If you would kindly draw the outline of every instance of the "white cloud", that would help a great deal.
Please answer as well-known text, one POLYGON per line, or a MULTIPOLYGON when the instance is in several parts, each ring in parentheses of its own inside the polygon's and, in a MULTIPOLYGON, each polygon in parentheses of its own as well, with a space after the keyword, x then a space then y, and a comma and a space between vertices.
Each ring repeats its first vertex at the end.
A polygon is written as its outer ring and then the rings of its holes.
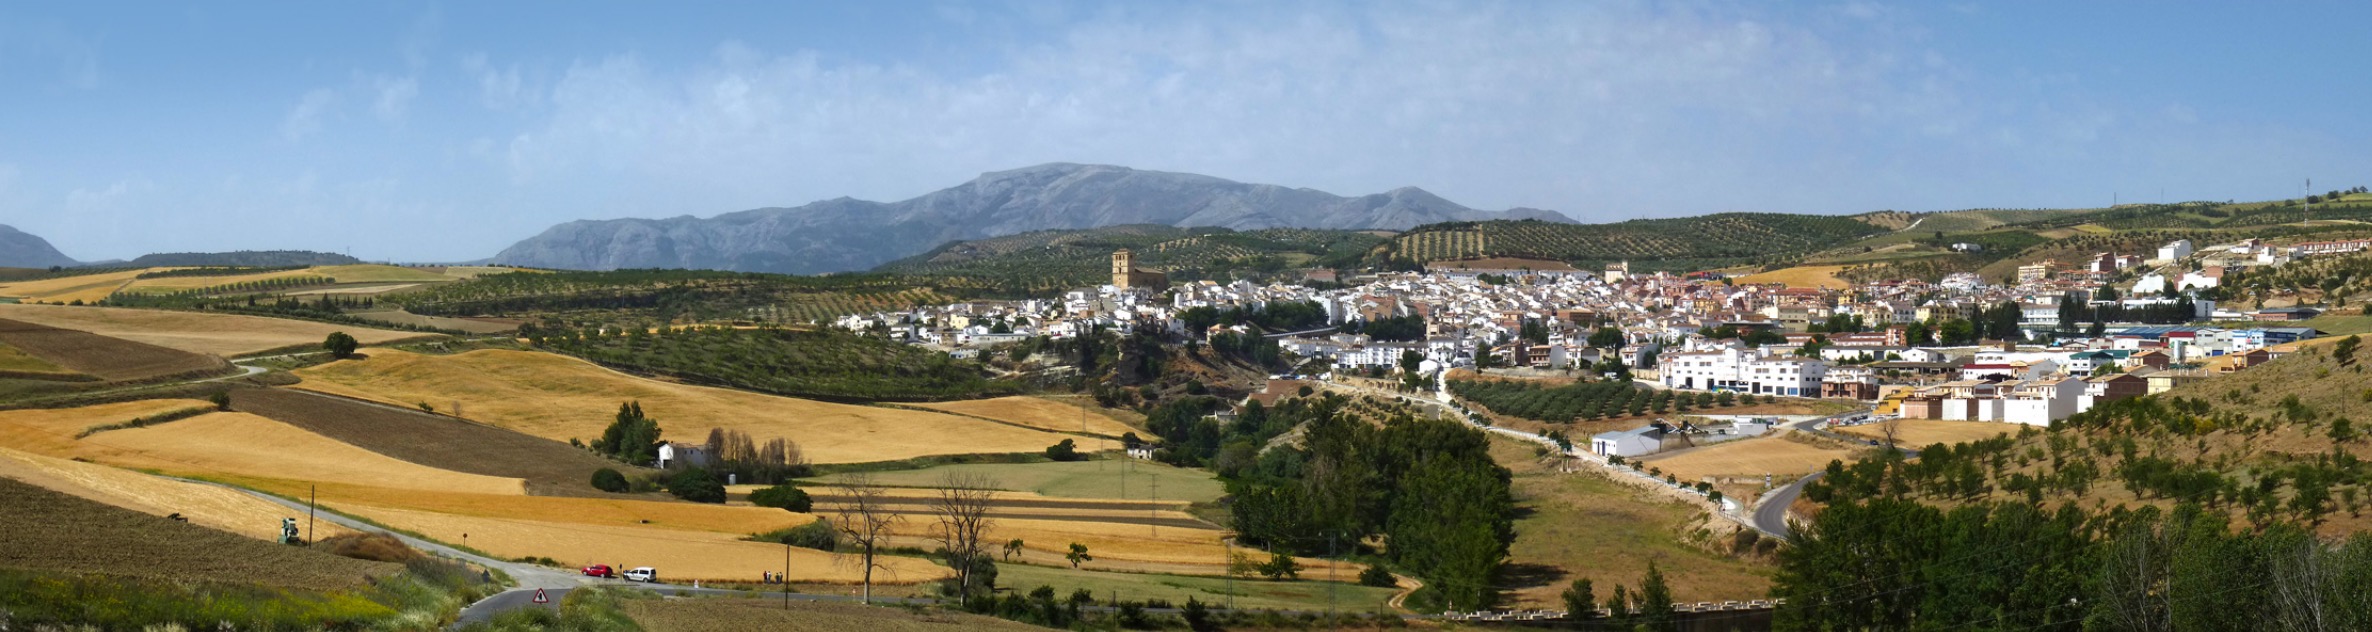
POLYGON ((292 141, 301 140, 323 130, 324 117, 329 115, 337 100, 337 91, 326 88, 320 88, 306 92, 291 109, 284 119, 281 128, 281 135, 286 139, 292 141))
POLYGON ((401 121, 406 114, 411 103, 419 95, 419 83, 417 77, 406 77, 376 76, 370 82, 370 88, 376 95, 373 105, 373 112, 383 121, 392 123, 401 121))

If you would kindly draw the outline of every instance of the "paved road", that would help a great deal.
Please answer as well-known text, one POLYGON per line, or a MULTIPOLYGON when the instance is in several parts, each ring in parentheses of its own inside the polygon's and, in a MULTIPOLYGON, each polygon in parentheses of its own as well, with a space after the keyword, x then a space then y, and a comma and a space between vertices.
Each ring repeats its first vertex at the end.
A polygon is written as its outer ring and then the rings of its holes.
MULTIPOLYGON (((1751 519, 1752 526, 1767 535, 1784 539, 1792 538, 1792 531, 1788 522, 1789 508, 1800 494, 1804 486, 1820 477, 1822 472, 1814 472, 1764 495, 1754 509, 1751 519)), ((1830 432, 1820 427, 1822 423, 1832 419, 1868 413, 1871 409, 1862 409, 1825 417, 1811 418, 1787 423, 1782 425, 1791 430, 1857 444, 1866 443, 1866 439, 1830 432)), ((1896 447, 1910 458, 1918 458, 1917 450, 1896 447)))

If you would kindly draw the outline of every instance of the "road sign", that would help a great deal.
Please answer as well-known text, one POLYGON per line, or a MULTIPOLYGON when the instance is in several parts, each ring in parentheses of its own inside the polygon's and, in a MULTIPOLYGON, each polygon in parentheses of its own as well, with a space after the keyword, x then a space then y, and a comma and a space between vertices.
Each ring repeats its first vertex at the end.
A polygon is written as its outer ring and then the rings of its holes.
POLYGON ((540 604, 545 604, 550 602, 543 588, 537 588, 531 603, 540 604))

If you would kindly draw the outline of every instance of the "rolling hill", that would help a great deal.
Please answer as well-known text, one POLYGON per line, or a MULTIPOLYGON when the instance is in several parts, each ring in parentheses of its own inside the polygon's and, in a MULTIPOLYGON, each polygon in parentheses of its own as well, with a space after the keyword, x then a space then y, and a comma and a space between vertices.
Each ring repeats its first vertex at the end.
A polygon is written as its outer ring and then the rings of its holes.
POLYGON ((903 201, 887 203, 841 198, 790 208, 765 208, 704 218, 632 219, 569 222, 507 248, 493 259, 500 264, 569 269, 676 268, 813 274, 867 269, 951 242, 1054 229, 1082 229, 1135 224, 1251 230, 1270 228, 1405 229, 1431 223, 1512 218, 1564 221, 1562 214, 1532 209, 1489 211, 1467 208, 1414 187, 1355 197, 1343 197, 1311 189, 1242 183, 1201 175, 1136 170, 1123 167, 1058 163, 985 174, 967 183, 903 201))
POLYGON ((58 251, 44 239, 6 225, 0 225, 0 267, 35 268, 46 268, 54 266, 79 266, 79 262, 58 251))

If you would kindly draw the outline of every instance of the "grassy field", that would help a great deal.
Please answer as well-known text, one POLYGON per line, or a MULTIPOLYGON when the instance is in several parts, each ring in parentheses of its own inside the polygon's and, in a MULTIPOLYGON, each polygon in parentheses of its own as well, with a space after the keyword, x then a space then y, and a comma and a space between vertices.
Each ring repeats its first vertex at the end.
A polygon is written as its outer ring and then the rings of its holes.
POLYGON ((76 330, 195 353, 229 356, 292 346, 322 343, 329 333, 343 331, 367 345, 419 336, 423 334, 303 321, 238 315, 115 308, 0 304, 0 317, 48 326, 76 330))
POLYGON ((703 442, 711 428, 741 429, 760 442, 780 436, 798 442, 815 463, 876 462, 947 454, 1037 452, 1062 440, 1065 436, 964 417, 912 410, 838 404, 657 381, 626 375, 575 358, 538 352, 485 350, 447 356, 431 356, 373 348, 369 359, 345 361, 299 370, 303 388, 408 406, 425 401, 449 413, 458 402, 462 417, 553 440, 596 440, 611 422, 620 403, 639 400, 647 414, 658 421, 667 440, 703 442))
POLYGON ((1673 456, 1652 457, 1640 460, 1647 466, 1657 468, 1685 482, 1691 482, 1714 476, 1783 476, 1808 473, 1819 470, 1834 460, 1855 460, 1861 451, 1834 447, 1817 446, 1782 436, 1768 436, 1760 438, 1738 440, 1685 451, 1673 456))
POLYGON ((0 371, 11 372, 70 375, 72 373, 55 364, 0 342, 0 371))
MULTIPOLYGON (((1208 604, 1225 604, 1230 594, 1225 578, 1112 572, 1008 564, 999 566, 998 585, 1025 592, 1041 585, 1053 587, 1059 598, 1079 589, 1091 590, 1099 601, 1116 598, 1127 601, 1162 599, 1181 606, 1190 597, 1208 604)), ((1332 606, 1343 612, 1390 612, 1387 602, 1397 589, 1359 586, 1354 575, 1343 573, 1335 583, 1323 582, 1324 573, 1302 572, 1303 581, 1272 582, 1261 579, 1239 579, 1233 583, 1234 605, 1242 609, 1324 610, 1329 607, 1329 591, 1332 587, 1332 606)))
MULTIPOLYGON (((500 557, 548 557, 572 567, 599 563, 621 568, 652 565, 667 581, 712 580, 756 582, 764 572, 784 572, 786 551, 790 554, 789 577, 797 582, 850 583, 860 580, 862 571, 837 559, 834 554, 809 549, 742 540, 739 534, 634 526, 591 525, 573 522, 463 516, 422 511, 347 504, 330 506, 399 529, 420 533, 439 541, 461 543, 465 533, 468 546, 500 557)), ((876 571, 876 583, 919 583, 946 577, 946 569, 918 558, 885 558, 890 569, 876 571)))
POLYGON ((1084 433, 1117 438, 1137 430, 1097 411, 1082 412, 1077 406, 1030 396, 1010 396, 988 399, 915 404, 911 406, 986 418, 1053 432, 1084 433))
POLYGON ((1843 289, 1850 288, 1852 284, 1836 277, 1835 274, 1846 267, 1841 265, 1828 266, 1798 266, 1754 274, 1737 280, 1741 283, 1781 283, 1790 287, 1801 288, 1813 287, 1843 289))
POLYGON ((525 492, 521 480, 447 471, 394 459, 263 417, 241 413, 214 413, 152 426, 103 432, 75 440, 72 435, 84 427, 76 420, 62 423, 23 411, 10 411, 0 424, 11 445, 48 456, 79 459, 121 467, 159 470, 182 475, 338 483, 441 492, 520 495, 525 492))
MULTIPOLYGON (((1897 432, 1898 441, 1903 447, 1916 448, 1939 443, 1954 444, 1990 438, 2005 434, 2015 435, 2028 425, 1997 422, 1922 420, 1900 420, 1897 432)), ((1855 426, 1830 428, 1834 432, 1883 441, 1884 432, 1880 424, 1873 423, 1855 426)))
MULTIPOLYGON (((269 540, 277 536, 280 518, 293 516, 287 508, 243 493, 218 486, 174 480, 106 466, 55 458, 0 448, 0 476, 97 502, 157 516, 180 514, 192 523, 256 539, 269 540)), ((351 532, 333 523, 317 523, 315 537, 330 537, 351 532)))
POLYGON ((787 604, 779 600, 730 598, 705 599, 636 599, 624 601, 626 613, 647 632, 742 632, 754 629, 788 632, 838 632, 846 630, 865 630, 869 632, 922 632, 972 630, 1009 631, 1045 630, 1034 626, 979 615, 934 611, 918 612, 902 608, 856 604, 800 601, 787 604))
POLYGON ((91 303, 103 300, 147 270, 127 270, 112 273, 76 276, 0 284, 0 297, 14 298, 26 303, 48 303, 63 304, 75 301, 91 303))
POLYGON ((195 374, 212 370, 227 372, 232 368, 219 358, 76 330, 59 328, 0 318, 0 341, 19 351, 77 373, 92 375, 109 380, 142 380, 176 375, 195 374))
MULTIPOLYGON (((1224 494, 1224 487, 1208 470, 1181 468, 1150 462, 1136 462, 1123 465, 1124 461, 1080 461, 1013 464, 974 464, 944 465, 921 469, 872 473, 877 484, 894 486, 935 487, 947 473, 977 474, 996 479, 999 489, 1029 492, 1061 498, 1149 500, 1156 480, 1161 501, 1213 502, 1224 494)), ((817 483, 829 481, 832 477, 822 477, 817 483)))
POLYGON ((1617 584, 1637 588, 1650 560, 1659 566, 1680 600, 1691 601, 1759 598, 1769 589, 1771 569, 1760 564, 1710 553, 1680 539, 1703 513, 1698 508, 1612 481, 1595 472, 1562 473, 1541 463, 1529 444, 1494 438, 1493 456, 1514 473, 1513 487, 1519 507, 1529 510, 1516 520, 1517 538, 1511 549, 1510 600, 1519 606, 1563 609, 1558 595, 1573 578, 1590 578, 1602 598, 1617 584))
POLYGON ((0 533, 5 533, 8 545, 0 548, 0 568, 181 580, 218 581, 304 589, 354 588, 403 569, 398 565, 349 559, 307 549, 262 542, 207 528, 93 502, 12 480, 0 480, 0 533))

